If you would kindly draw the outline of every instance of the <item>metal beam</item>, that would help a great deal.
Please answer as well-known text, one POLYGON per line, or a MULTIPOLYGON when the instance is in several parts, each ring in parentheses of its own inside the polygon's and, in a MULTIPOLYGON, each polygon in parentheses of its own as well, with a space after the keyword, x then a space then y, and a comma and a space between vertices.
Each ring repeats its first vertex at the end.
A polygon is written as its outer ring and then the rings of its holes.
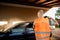
POLYGON ((0 5, 10 6, 19 7, 31 8, 40 9, 48 9, 50 8, 38 7, 32 6, 22 5, 18 4, 6 3, 1 3, 0 1, 0 5))
POLYGON ((47 5, 48 6, 56 5, 60 4, 60 2, 56 2, 58 3, 55 3, 47 5))
POLYGON ((45 5, 55 2, 59 1, 57 0, 53 0, 48 2, 43 3, 43 5, 45 5))

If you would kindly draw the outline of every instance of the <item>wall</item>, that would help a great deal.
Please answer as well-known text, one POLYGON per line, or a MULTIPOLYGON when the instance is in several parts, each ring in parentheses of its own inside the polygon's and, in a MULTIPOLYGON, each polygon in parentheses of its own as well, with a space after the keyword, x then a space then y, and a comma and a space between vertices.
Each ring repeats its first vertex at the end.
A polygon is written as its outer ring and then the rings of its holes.
POLYGON ((33 21, 37 16, 37 14, 36 16, 37 12, 39 9, 26 8, 21 7, 17 7, 5 6, 0 5, 0 21, 3 21, 1 20, 6 21, 11 21, 9 20, 15 21, 19 20, 20 21, 33 21))
MULTIPOLYGON (((28 8, 18 7, 6 6, 4 6, 0 5, 0 21, 7 21, 8 23, 8 25, 3 25, 7 28, 5 29, 10 29, 10 28, 15 26, 14 24, 13 26, 13 21, 15 25, 16 21, 21 22, 21 21, 24 22, 28 22, 32 21, 37 17, 37 13, 39 9, 28 8)), ((3 22, 3 24, 4 24, 4 23, 3 22)), ((6 24, 6 23, 5 22, 5 24, 6 24)))

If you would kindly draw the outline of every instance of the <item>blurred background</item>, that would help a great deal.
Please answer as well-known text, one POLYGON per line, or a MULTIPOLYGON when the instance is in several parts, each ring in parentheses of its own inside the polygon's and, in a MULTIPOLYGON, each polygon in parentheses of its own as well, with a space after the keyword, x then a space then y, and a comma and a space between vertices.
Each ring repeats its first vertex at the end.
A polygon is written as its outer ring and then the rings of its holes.
MULTIPOLYGON (((37 17, 37 12, 42 9, 43 11, 44 9, 44 13, 48 11, 50 8, 55 7, 59 7, 60 5, 60 0, 0 0, 0 31, 1 31, 0 35, 0 39, 3 40, 10 40, 8 39, 15 40, 35 40, 35 37, 33 27, 33 22, 37 17)), ((60 25, 60 8, 59 8, 56 13, 56 19, 60 25)), ((56 26, 56 28, 60 28, 60 26, 56 26)), ((59 36, 59 38, 60 38, 60 37, 59 36)), ((59 40, 59 39, 58 38, 58 40, 59 40)))

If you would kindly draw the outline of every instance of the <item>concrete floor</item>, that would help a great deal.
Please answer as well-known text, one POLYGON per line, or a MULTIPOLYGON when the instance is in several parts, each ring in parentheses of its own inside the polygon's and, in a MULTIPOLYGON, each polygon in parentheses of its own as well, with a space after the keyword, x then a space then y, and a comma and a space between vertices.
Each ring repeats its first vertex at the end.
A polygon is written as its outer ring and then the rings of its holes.
POLYGON ((56 29, 52 31, 52 35, 51 40, 60 40, 60 28, 56 28, 56 29))
POLYGON ((60 37, 51 37, 51 40, 60 40, 60 37))

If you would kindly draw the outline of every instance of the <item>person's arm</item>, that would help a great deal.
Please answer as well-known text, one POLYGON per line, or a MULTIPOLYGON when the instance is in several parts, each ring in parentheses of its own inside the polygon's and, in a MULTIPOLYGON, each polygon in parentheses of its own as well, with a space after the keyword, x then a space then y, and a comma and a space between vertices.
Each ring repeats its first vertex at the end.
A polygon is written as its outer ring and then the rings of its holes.
POLYGON ((59 23, 57 22, 58 21, 50 17, 47 18, 54 20, 52 21, 54 21, 54 25, 60 26, 59 25, 59 23))
POLYGON ((59 26, 59 22, 58 24, 57 20, 55 20, 52 18, 51 18, 54 22, 55 25, 59 26))

